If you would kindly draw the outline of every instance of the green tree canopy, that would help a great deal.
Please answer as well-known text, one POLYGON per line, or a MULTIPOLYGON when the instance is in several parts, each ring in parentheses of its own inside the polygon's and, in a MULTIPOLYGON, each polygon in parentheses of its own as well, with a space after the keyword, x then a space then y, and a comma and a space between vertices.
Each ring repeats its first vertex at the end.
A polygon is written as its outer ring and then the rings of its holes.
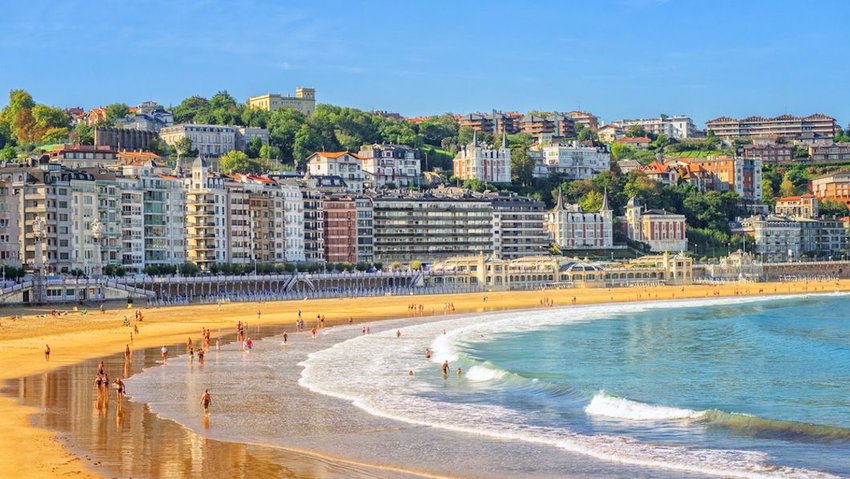
POLYGON ((257 173, 257 165, 253 162, 251 160, 247 154, 240 151, 232 150, 223 155, 219 160, 219 167, 221 171, 228 174, 231 173, 257 173))

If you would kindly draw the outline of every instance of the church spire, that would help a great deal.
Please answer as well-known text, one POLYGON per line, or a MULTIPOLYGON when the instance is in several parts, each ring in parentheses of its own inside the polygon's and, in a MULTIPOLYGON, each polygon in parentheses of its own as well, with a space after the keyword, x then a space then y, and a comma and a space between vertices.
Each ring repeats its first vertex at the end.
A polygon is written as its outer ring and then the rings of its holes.
POLYGON ((564 210, 563 203, 563 192, 559 186, 558 191, 557 201, 556 203, 555 210, 560 211, 564 210))
POLYGON ((610 211, 609 202, 608 204, 607 186, 604 190, 603 198, 602 203, 600 210, 600 212, 610 211))
POLYGON ((474 147, 476 147, 478 146, 477 137, 477 130, 473 130, 473 140, 472 142, 474 147))

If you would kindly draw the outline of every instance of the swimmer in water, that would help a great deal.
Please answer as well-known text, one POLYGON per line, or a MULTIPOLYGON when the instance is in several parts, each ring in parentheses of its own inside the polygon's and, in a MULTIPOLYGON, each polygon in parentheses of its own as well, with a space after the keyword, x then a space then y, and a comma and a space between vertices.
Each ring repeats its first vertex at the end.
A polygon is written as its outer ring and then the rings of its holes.
POLYGON ((459 366, 456 371, 458 377, 462 376, 462 370, 459 366))
POLYGON ((445 377, 448 375, 449 365, 448 361, 446 360, 445 360, 442 365, 441 368, 443 376, 445 377))

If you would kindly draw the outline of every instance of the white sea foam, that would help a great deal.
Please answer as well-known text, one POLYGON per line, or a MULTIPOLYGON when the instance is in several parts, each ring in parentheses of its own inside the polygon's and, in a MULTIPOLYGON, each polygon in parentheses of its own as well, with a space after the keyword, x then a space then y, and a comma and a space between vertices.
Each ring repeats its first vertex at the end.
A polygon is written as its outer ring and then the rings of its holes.
MULTIPOLYGON (((358 337, 310 354, 304 362, 299 384, 315 392, 351 401, 356 406, 374 415, 419 425, 425 425, 447 430, 547 445, 613 462, 726 477, 751 478, 830 478, 835 476, 815 471, 765 465, 767 457, 763 452, 702 449, 666 445, 662 446, 613 435, 586 435, 562 428, 537 426, 525 411, 495 405, 442 402, 430 395, 417 393, 435 391, 439 380, 436 366, 421 359, 422 350, 429 344, 433 351, 432 362, 453 361, 459 357, 456 345, 463 341, 492 335, 509 334, 568 322, 585 321, 620 313, 687 306, 706 306, 764 300, 768 298, 730 298, 724 299, 675 301, 660 303, 638 303, 570 308, 569 314, 557 309, 540 312, 513 312, 474 316, 406 327, 399 341, 387 341, 394 331, 358 337), (423 373, 411 378, 404 374, 408 369, 423 373), (351 375, 352 369, 362 374, 351 375)), ((650 406, 623 399, 599 398, 589 414, 607 414, 630 419, 678 419, 699 415, 698 411, 650 406)), ((473 372, 473 367, 467 372, 466 379, 493 380, 499 373, 483 367, 473 372)))
POLYGON ((693 419, 699 419, 705 416, 705 411, 700 411, 647 404, 609 395, 603 391, 596 394, 585 409, 587 415, 638 421, 651 421, 693 419))
POLYGON ((507 373, 506 371, 499 369, 494 369, 486 366, 474 365, 466 372, 464 377, 469 380, 475 382, 479 382, 490 381, 503 378, 507 373))

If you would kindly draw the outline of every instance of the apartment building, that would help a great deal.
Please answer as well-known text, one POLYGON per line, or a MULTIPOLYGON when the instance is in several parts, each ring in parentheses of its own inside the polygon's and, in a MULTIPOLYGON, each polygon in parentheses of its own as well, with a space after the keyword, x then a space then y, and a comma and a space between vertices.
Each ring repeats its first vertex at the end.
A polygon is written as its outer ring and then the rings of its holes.
POLYGON ((742 119, 735 119, 727 117, 720 117, 706 122, 707 129, 718 137, 727 140, 738 138, 763 138, 767 137, 780 138, 791 140, 799 140, 805 135, 827 139, 833 138, 837 129, 837 123, 835 119, 826 115, 818 113, 803 117, 799 117, 786 114, 771 118, 752 116, 742 119))
POLYGON ((47 152, 52 163, 60 164, 68 168, 115 167, 119 165, 118 151, 109 146, 101 146, 74 144, 72 145, 65 145, 47 152))
POLYGON ((563 144, 545 146, 532 148, 529 153, 535 160, 534 177, 545 177, 557 174, 563 175, 571 179, 591 179, 601 172, 610 170, 611 156, 607 149, 603 147, 596 147, 584 146, 577 142, 568 142, 563 144))
POLYGON ((652 252, 671 251, 686 251, 688 247, 686 232, 686 220, 684 215, 670 213, 664 210, 652 210, 646 209, 637 198, 631 198, 627 204, 626 211, 627 235, 632 240, 646 243, 652 252))
POLYGON ((837 201, 844 203, 850 206, 850 171, 846 170, 840 170, 835 172, 824 175, 811 179, 809 184, 811 192, 820 200, 825 200, 825 199, 837 201))
POLYGON ((809 160, 816 163, 824 163, 845 162, 850 161, 850 143, 836 143, 829 145, 810 145, 808 148, 809 156, 809 160))
POLYGON ((374 262, 374 207, 372 198, 367 196, 359 196, 355 198, 355 203, 357 215, 357 261, 370 263, 374 262))
POLYGON ((357 263, 357 242, 358 238, 357 229, 357 206, 354 198, 349 195, 339 194, 325 195, 323 200, 324 218, 324 237, 325 261, 332 263, 357 263))
POLYGON ((566 138, 570 138, 575 137, 575 121, 570 117, 565 114, 557 113, 549 114, 529 114, 523 117, 520 123, 520 131, 535 138, 538 144, 550 144, 566 138))
POLYGON ((761 159, 763 163, 770 163, 774 164, 783 163, 789 163, 795 161, 795 146, 787 144, 750 144, 742 146, 741 150, 744 157, 761 159))
POLYGON ((658 118, 642 119, 625 119, 612 122, 627 130, 634 126, 640 127, 648 133, 656 135, 664 134, 671 138, 679 140, 696 137, 698 132, 691 118, 687 116, 679 115, 669 116, 662 113, 658 118))
POLYGON ((301 187, 301 191, 303 202, 303 220, 304 242, 304 250, 305 260, 309 262, 325 262, 324 231, 324 202, 323 198, 324 194, 318 189, 309 186, 301 187))
POLYGON ((0 264, 16 267, 22 266, 20 250, 21 228, 20 208, 21 204, 21 200, 19 196, 21 193, 20 189, 13 188, 10 181, 4 180, 0 180, 0 264))
POLYGON ((754 239, 755 247, 755 253, 761 257, 763 261, 788 261, 800 258, 802 250, 802 230, 801 223, 790 217, 771 215, 759 215, 744 219, 741 223, 741 231, 754 239))
POLYGON ((625 137, 625 136, 614 140, 613 143, 617 143, 622 144, 634 149, 636 151, 643 151, 648 150, 651 145, 652 141, 650 138, 644 136, 642 137, 625 137))
POLYGON ((494 110, 490 113, 472 113, 464 115, 459 115, 455 117, 461 127, 467 127, 471 128, 477 132, 489 133, 495 136, 502 136, 508 134, 514 134, 520 132, 520 126, 523 115, 518 113, 512 112, 505 113, 494 110))
POLYGON ((295 92, 295 96, 284 96, 280 94, 269 93, 257 96, 249 97, 246 103, 249 108, 264 110, 273 112, 281 109, 288 108, 296 110, 308 116, 315 110, 316 101, 315 88, 298 87, 295 92))
POLYGON ((363 146, 357 154, 365 177, 365 182, 368 187, 378 189, 393 185, 399 188, 409 188, 421 185, 421 163, 419 150, 402 145, 388 144, 374 144, 363 146))
POLYGON ((599 129, 599 124, 598 117, 588 112, 578 111, 572 111, 566 114, 573 119, 575 126, 581 125, 583 127, 595 132, 599 129))
POLYGON ((603 203, 599 211, 585 211, 579 205, 565 204, 561 190, 559 190, 556 206, 548 212, 546 226, 553 241, 557 245, 563 250, 612 248, 613 244, 613 211, 609 208, 607 193, 603 199, 603 203))
POLYGON ((493 254, 492 206, 490 200, 469 194, 457 196, 413 193, 408 195, 386 193, 374 196, 374 260, 386 264, 394 262, 408 263, 415 260, 428 262, 457 255, 493 254))
POLYGON ((549 238, 545 228, 546 208, 543 202, 514 194, 494 193, 484 196, 489 199, 492 209, 493 239, 493 255, 498 258, 510 259, 536 255, 546 254, 549 243, 549 238))
POLYGON ((696 166, 712 175, 712 180, 707 186, 711 189, 717 191, 733 191, 747 201, 760 201, 762 197, 762 160, 757 158, 722 156, 712 156, 704 158, 677 158, 677 162, 686 165, 696 166))
POLYGON ((186 238, 186 260, 195 264, 202 270, 206 271, 215 263, 228 263, 227 250, 228 229, 226 208, 227 204, 227 194, 222 177, 212 174, 208 164, 203 158, 199 157, 192 163, 191 176, 186 181, 186 206, 185 210, 186 238))
MULTIPOLYGON (((50 162, 46 154, 37 160, 31 160, 27 163, 0 167, 0 180, 6 184, 7 192, 17 199, 19 225, 17 242, 20 249, 19 259, 23 265, 34 267, 36 263, 36 243, 32 225, 38 217, 45 222, 44 235, 42 239, 42 257, 45 270, 49 273, 67 273, 74 267, 71 242, 74 237, 79 238, 81 234, 72 228, 80 228, 82 222, 71 213, 72 202, 71 181, 93 181, 91 175, 50 162)), ((80 208, 76 207, 73 214, 81 214, 80 208)), ((13 200, 3 201, 10 207, 13 200)))
POLYGON ((298 185, 284 182, 279 182, 281 193, 283 197, 284 205, 283 215, 284 219, 284 253, 283 260, 287 262, 300 262, 305 261, 305 221, 304 198, 298 185))
POLYGON ((306 159, 308 172, 312 176, 337 176, 343 179, 351 192, 361 192, 366 179, 362 167, 360 158, 355 154, 343 151, 344 152, 315 152, 306 159))
POLYGON ((477 133, 473 135, 473 140, 470 144, 465 146, 458 152, 453 161, 453 175, 462 180, 475 179, 490 183, 509 183, 511 179, 511 151, 507 144, 507 138, 503 134, 501 146, 497 148, 496 146, 478 144, 477 133))

